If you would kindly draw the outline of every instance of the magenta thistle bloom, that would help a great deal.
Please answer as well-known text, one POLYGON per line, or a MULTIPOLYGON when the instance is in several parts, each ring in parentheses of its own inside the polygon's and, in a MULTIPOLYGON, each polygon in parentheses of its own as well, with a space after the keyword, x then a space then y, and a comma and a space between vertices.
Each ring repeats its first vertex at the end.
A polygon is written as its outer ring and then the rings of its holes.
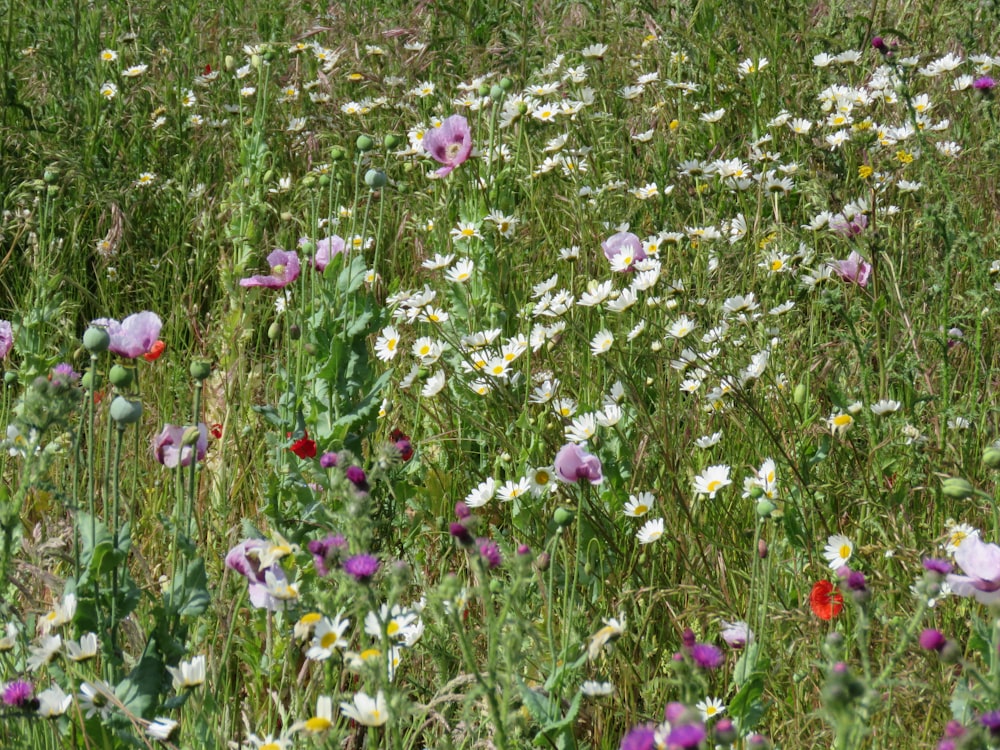
POLYGON ((364 470, 357 466, 351 466, 346 469, 345 474, 346 478, 351 482, 359 492, 366 493, 369 491, 369 487, 364 470))
POLYGON ((109 351, 132 360, 149 352, 158 339, 162 326, 162 320, 153 312, 145 311, 127 317, 120 323, 114 319, 102 318, 92 321, 92 325, 106 328, 110 338, 109 351))
POLYGON ((365 553, 347 558, 344 562, 343 567, 344 571, 360 583, 367 584, 377 572, 380 566, 380 562, 376 556, 365 553))
POLYGON ((4 686, 2 693, 2 701, 5 705, 16 708, 25 708, 29 706, 33 696, 33 686, 29 682, 22 680, 16 680, 4 686))
POLYGON ((655 730, 651 725, 643 725, 632 729, 623 739, 619 750, 652 750, 656 747, 655 730))
POLYGON ((319 462, 322 468, 329 468, 337 466, 338 462, 338 457, 336 453, 330 452, 326 452, 321 455, 319 462))
POLYGON ((475 543, 475 539, 466 524, 460 521, 456 521, 449 524, 449 533, 464 546, 471 546, 475 543))
POLYGON ((672 725, 679 722, 681 718, 687 711, 687 707, 682 703, 675 701, 667 703, 664 710, 664 720, 672 725))
POLYGON ((989 76, 984 76, 975 80, 972 85, 974 89, 982 91, 988 91, 994 88, 996 84, 995 80, 989 76))
POLYGON ((946 641, 945 635, 936 629, 924 629, 921 633, 918 640, 920 648, 927 650, 939 651, 944 648, 946 641))
POLYGON ((13 346, 13 336, 12 325, 10 321, 0 320, 0 360, 6 359, 13 346))
POLYGON ((714 670, 721 666, 723 662, 723 654, 718 648, 710 644, 700 643, 694 645, 691 650, 691 657, 697 666, 707 670, 714 670))
POLYGON ((575 483, 582 479, 586 479, 592 484, 600 484, 603 480, 602 467, 599 459, 574 443, 568 443, 561 448, 554 459, 554 466, 558 479, 568 483, 575 483))
POLYGON ((502 562, 501 552, 497 544, 492 540, 485 538, 480 538, 476 540, 479 547, 479 551, 481 555, 486 562, 489 569, 493 569, 499 567, 502 562))
POLYGON ((705 740, 707 736, 705 728, 700 724, 686 724, 673 728, 667 737, 667 747, 671 750, 686 750, 692 748, 696 748, 705 740))
POLYGON ((443 165, 435 174, 439 177, 447 176, 453 169, 467 160, 472 150, 472 142, 470 130, 466 118, 460 115, 452 115, 445 120, 440 127, 431 129, 426 132, 422 142, 423 147, 432 158, 443 165))
POLYGON ((947 580, 955 594, 962 596, 973 596, 980 602, 987 605, 1000 601, 1000 547, 982 542, 977 534, 972 534, 963 540, 954 554, 954 559, 965 575, 951 574, 947 575, 947 580))
POLYGON ((240 286, 245 287, 283 288, 296 280, 300 272, 300 265, 298 256, 296 252, 288 252, 280 249, 276 249, 268 255, 267 260, 271 268, 271 274, 267 276, 257 275, 239 281, 240 286))
POLYGON ((344 536, 339 534, 329 536, 321 540, 313 540, 308 543, 307 548, 313 556, 315 565, 320 576, 326 576, 329 572, 329 568, 340 554, 347 550, 347 541, 344 536))
POLYGON ((208 440, 208 430, 205 423, 199 423, 197 430, 198 434, 194 445, 183 445, 183 440, 187 431, 192 428, 174 425, 168 423, 158 435, 153 438, 151 446, 154 457, 158 462, 168 468, 185 467, 190 465, 194 456, 199 461, 204 459, 207 452, 208 440))
POLYGON ((647 257, 640 239, 635 234, 628 232, 618 232, 602 242, 602 248, 607 259, 614 264, 624 266, 623 270, 628 270, 632 268, 635 262, 643 260, 647 257))
POLYGON ((855 283, 864 289, 867 285, 872 271, 872 267, 857 251, 852 251, 847 259, 832 262, 832 268, 843 280, 855 283))

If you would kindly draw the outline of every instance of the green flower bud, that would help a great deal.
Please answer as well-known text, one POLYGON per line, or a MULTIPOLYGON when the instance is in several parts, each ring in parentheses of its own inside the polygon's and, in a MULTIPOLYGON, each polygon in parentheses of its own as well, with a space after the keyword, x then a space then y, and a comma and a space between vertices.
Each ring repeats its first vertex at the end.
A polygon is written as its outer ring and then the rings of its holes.
POLYGON ((479 86, 478 92, 479 96, 484 97, 489 95, 491 87, 484 83, 479 86))
POLYGON ((944 495, 950 498, 959 500, 966 499, 974 493, 974 489, 970 482, 963 478, 951 477, 942 481, 942 491, 944 495))
POLYGON ((110 344, 110 335, 106 329, 91 326, 87 328, 83 336, 83 343, 85 348, 93 354, 100 354, 107 350, 110 344))
POLYGON ((121 390, 129 387, 133 381, 134 373, 132 369, 116 364, 111 369, 109 375, 109 380, 116 388, 121 390))
POLYGON ((798 383, 795 387, 793 393, 793 401, 797 406, 801 406, 805 404, 808 395, 806 385, 803 383, 798 383))
POLYGON ((499 85, 493 85, 489 91, 489 96, 495 101, 499 101, 503 97, 505 92, 503 88, 499 85))
POLYGON ((292 324, 289 329, 289 335, 292 340, 299 340, 301 336, 301 330, 300 326, 296 324, 292 324))
POLYGON ((4 374, 3 381, 5 385, 9 386, 13 386, 17 384, 18 380, 18 376, 16 372, 12 371, 6 371, 4 374))
POLYGON ((95 390, 101 386, 101 379, 100 374, 92 370, 87 370, 81 378, 81 385, 84 389, 89 390, 93 389, 95 390))
POLYGON ((963 655, 961 647, 949 638, 939 652, 939 657, 942 663, 952 665, 960 662, 963 655))
POLYGON ((513 81, 507 77, 503 77, 500 81, 500 87, 505 91, 510 91, 513 87, 513 81))
POLYGON ((365 185, 373 189, 377 189, 382 187, 386 184, 387 180, 385 173, 380 170, 374 169, 368 169, 364 176, 365 185))
POLYGON ((338 147, 331 148, 330 155, 331 161, 336 162, 344 158, 345 155, 344 150, 338 147))
POLYGON ((309 174, 302 178, 301 183, 304 187, 309 188, 313 187, 316 183, 316 179, 315 175, 309 174))
POLYGON ((776 508, 775 504, 766 498, 761 498, 756 505, 756 512, 759 517, 763 519, 768 519, 776 508))
POLYGON ((360 135, 356 141, 356 148, 361 152, 366 152, 371 150, 374 146, 374 142, 372 138, 366 135, 360 135))
POLYGON ((384 146, 387 150, 391 150, 396 148, 402 143, 402 139, 400 136, 393 134, 388 134, 384 137, 383 142, 384 146))
POLYGON ((142 415, 142 406, 140 402, 127 399, 121 396, 116 396, 111 405, 110 410, 110 417, 122 428, 126 425, 133 424, 139 421, 142 415))
POLYGON ((331 181, 329 175, 324 174, 319 177, 319 183, 321 187, 328 187, 331 181))
POLYGON ((189 367, 189 372, 192 378, 199 381, 203 381, 209 377, 211 373, 211 365, 208 361, 202 360, 193 360, 189 367))
POLYGON ((43 175, 43 180, 49 184, 53 184, 57 181, 59 176, 59 172, 57 168, 53 167, 49 167, 44 170, 43 175))
POLYGON ((192 446, 196 444, 200 436, 200 432, 198 426, 188 426, 182 435, 181 446, 192 446))
POLYGON ((278 321, 274 321, 269 327, 267 333, 269 340, 273 341, 277 340, 280 336, 281 332, 281 326, 278 321))
POLYGON ((990 446, 985 449, 983 456, 983 463, 988 467, 995 470, 1000 468, 1000 449, 995 446, 990 446))
POLYGON ((564 527, 570 524, 573 520, 575 515, 572 510, 564 507, 559 507, 554 511, 553 519, 557 526, 564 527))

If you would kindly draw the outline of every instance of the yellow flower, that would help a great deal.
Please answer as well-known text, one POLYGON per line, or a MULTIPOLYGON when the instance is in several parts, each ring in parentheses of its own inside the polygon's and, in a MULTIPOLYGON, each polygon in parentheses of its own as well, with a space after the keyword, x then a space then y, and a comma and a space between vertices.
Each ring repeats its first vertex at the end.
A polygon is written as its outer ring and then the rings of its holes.
POLYGON ((858 168, 858 172, 860 179, 865 179, 869 178, 874 172, 873 168, 867 165, 862 165, 858 168))
POLYGON ((902 164, 908 164, 912 162, 914 158, 913 154, 909 153, 902 149, 896 152, 896 159, 902 164))

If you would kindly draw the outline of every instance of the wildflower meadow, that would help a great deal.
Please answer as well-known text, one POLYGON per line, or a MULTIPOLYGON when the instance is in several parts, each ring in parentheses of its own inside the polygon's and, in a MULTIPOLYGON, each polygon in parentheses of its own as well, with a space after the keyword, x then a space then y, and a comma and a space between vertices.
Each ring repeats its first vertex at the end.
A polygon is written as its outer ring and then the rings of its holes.
POLYGON ((992 0, 561 2, 557 1, 98 3, 0 0, 0 748, 371 750, 903 748, 1000 748, 1000 192, 1000 7, 992 0))

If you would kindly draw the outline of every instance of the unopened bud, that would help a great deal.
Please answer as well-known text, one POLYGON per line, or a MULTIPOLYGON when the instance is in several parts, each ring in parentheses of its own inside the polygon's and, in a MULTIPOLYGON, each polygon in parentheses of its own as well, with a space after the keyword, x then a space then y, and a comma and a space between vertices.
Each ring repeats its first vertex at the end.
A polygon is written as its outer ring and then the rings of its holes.
POLYGON ((961 500, 966 499, 972 495, 975 490, 969 481, 963 478, 955 477, 951 477, 942 481, 942 493, 949 498, 961 500))

